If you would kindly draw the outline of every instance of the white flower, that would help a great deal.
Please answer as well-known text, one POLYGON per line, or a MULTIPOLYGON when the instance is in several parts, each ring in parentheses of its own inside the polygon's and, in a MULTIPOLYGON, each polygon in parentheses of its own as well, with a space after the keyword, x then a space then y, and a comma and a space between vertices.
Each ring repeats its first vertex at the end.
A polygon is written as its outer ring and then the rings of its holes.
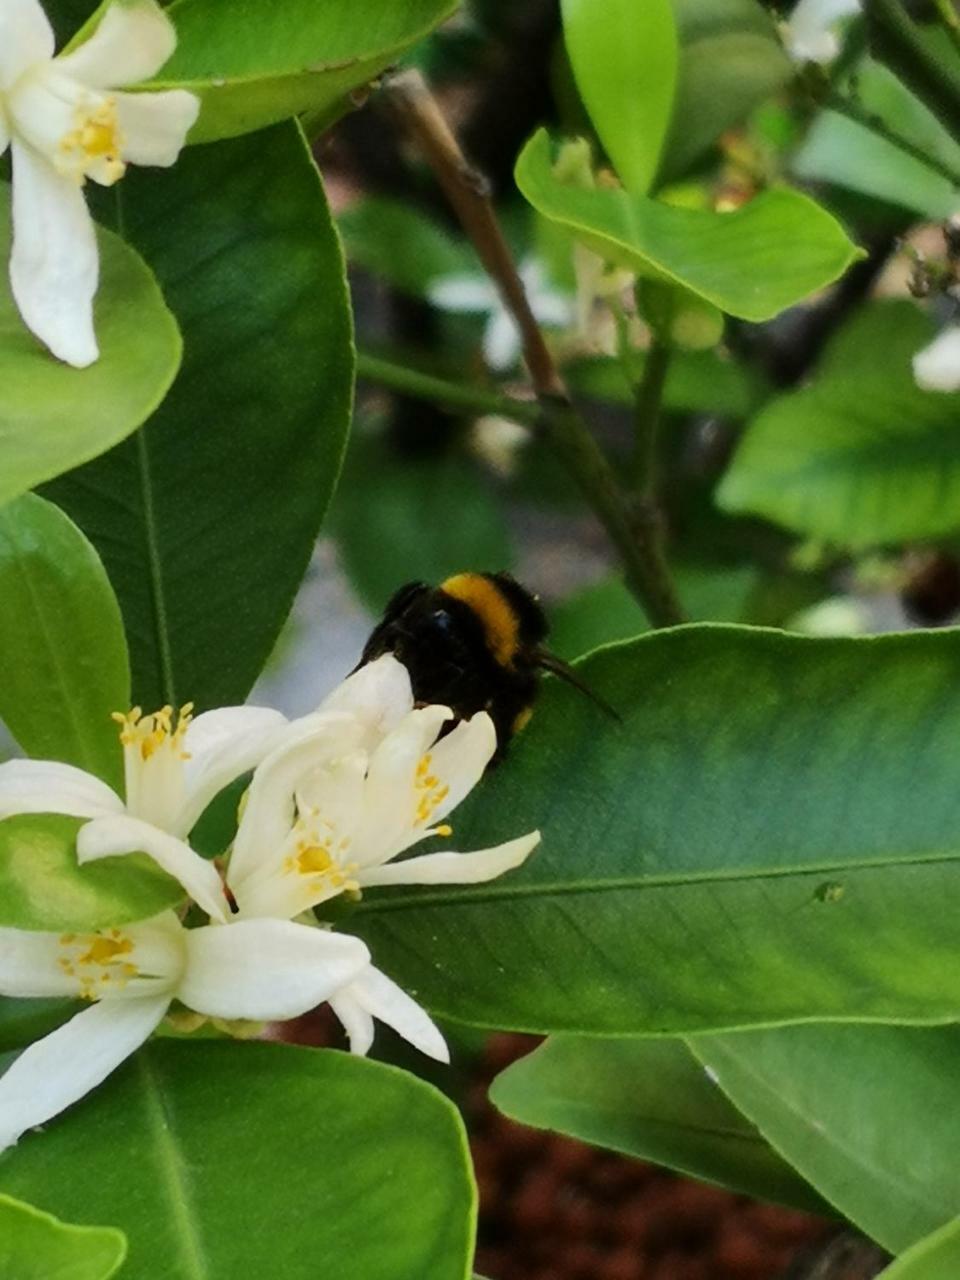
POLYGON ((859 0, 798 0, 788 21, 782 25, 781 31, 788 53, 794 61, 805 62, 829 63, 838 56, 840 45, 836 28, 842 19, 858 13, 860 9, 859 0))
MULTIPOLYGON (((492 719, 483 711, 439 737, 453 713, 442 705, 414 708, 408 672, 389 654, 363 668, 340 686, 317 713, 289 726, 279 744, 257 767, 247 796, 227 871, 227 885, 236 910, 232 919, 294 918, 346 891, 358 896, 365 887, 405 884, 480 883, 521 865, 540 839, 536 831, 493 848, 469 853, 448 851, 395 860, 423 838, 449 837, 453 829, 443 821, 479 781, 497 746, 492 719)), ((424 1013, 394 984, 372 967, 331 1002, 347 1026, 357 1052, 366 1052, 371 1014, 382 1018, 436 1057, 442 1041, 424 1013)), ((78 834, 80 862, 142 850, 156 856, 155 849, 113 817, 90 821, 78 834)), ((169 838, 163 846, 163 866, 195 897, 206 863, 184 842, 169 838)))
POLYGON ((13 164, 13 245, 9 271, 13 294, 26 325, 59 359, 82 368, 99 358, 93 323, 93 301, 98 285, 98 255, 94 230, 82 190, 86 178, 108 187, 122 177, 127 163, 169 167, 175 162, 199 110, 199 100, 190 92, 128 93, 114 91, 115 86, 135 84, 154 75, 169 58, 177 42, 173 25, 154 0, 117 3, 108 9, 93 35, 71 52, 54 57, 54 34, 38 0, 0 0, 0 155, 11 145, 13 164))
POLYGON ((928 345, 912 357, 912 364, 915 381, 922 390, 938 392, 954 392, 960 389, 960 325, 951 325, 946 328, 928 345))
MULTIPOLYGON (((170 858, 178 859, 182 842, 213 798, 230 783, 256 766, 290 728, 281 713, 269 709, 248 707, 223 708, 192 718, 189 703, 175 719, 169 706, 152 715, 142 716, 138 707, 125 716, 118 715, 125 770, 125 802, 102 780, 76 767, 59 762, 17 759, 0 764, 0 820, 28 813, 53 813, 99 820, 98 831, 111 840, 148 853, 167 870, 170 858)), ((204 911, 217 920, 230 914, 214 864, 194 855, 187 889, 204 911)))
POLYGON ((363 975, 370 957, 365 945, 354 938, 282 920, 248 920, 228 927, 215 925, 186 930, 172 911, 146 922, 90 934, 56 934, 0 928, 0 994, 17 997, 78 996, 94 1002, 61 1027, 26 1049, 0 1079, 0 1151, 13 1144, 27 1129, 47 1122, 98 1085, 151 1035, 175 998, 197 1013, 224 1019, 283 1020, 301 1015, 363 975))
MULTIPOLYGON (((521 350, 521 338, 513 318, 492 282, 478 275, 464 274, 437 278, 428 288, 427 297, 439 309, 457 313, 489 315, 484 337, 484 354, 489 367, 498 371, 510 369, 517 363, 521 350)), ((563 328, 573 324, 576 312, 576 303, 570 296, 551 285, 538 261, 530 259, 520 266, 520 273, 533 314, 541 325, 563 328)))

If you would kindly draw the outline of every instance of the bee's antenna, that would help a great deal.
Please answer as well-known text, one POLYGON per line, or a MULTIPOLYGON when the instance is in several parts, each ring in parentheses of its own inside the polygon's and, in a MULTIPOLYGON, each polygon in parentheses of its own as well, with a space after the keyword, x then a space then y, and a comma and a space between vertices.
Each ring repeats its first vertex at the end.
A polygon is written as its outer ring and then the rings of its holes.
POLYGON ((555 675, 585 695, 609 716, 619 723, 623 723, 622 716, 608 703, 580 678, 576 672, 567 662, 546 650, 538 648, 534 651, 534 658, 537 666, 555 675))

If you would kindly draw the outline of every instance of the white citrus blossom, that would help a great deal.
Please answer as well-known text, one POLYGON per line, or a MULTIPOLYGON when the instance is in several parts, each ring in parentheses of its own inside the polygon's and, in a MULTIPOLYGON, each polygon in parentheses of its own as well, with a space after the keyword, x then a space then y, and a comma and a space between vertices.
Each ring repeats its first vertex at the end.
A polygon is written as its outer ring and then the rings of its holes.
MULTIPOLYGON (((403 884, 480 883, 520 865, 540 840, 536 831, 491 849, 467 853, 448 851, 395 860, 423 838, 448 838, 453 829, 443 821, 479 781, 497 746, 492 719, 483 711, 439 737, 453 713, 445 706, 414 707, 407 670, 389 654, 362 668, 335 691, 318 713, 290 726, 276 748, 258 765, 246 798, 226 877, 236 920, 267 918, 293 919, 344 892, 358 895, 367 887, 403 884)), ((330 1002, 350 1033, 354 1050, 366 1052, 373 1015, 389 1023, 426 1052, 445 1057, 445 1046, 424 1012, 390 980, 371 967, 330 1002)), ((145 849, 116 817, 88 822, 77 838, 81 862, 145 849)), ((165 844, 163 865, 193 896, 205 862, 182 840, 165 844)))
POLYGON ((837 28, 842 19, 858 13, 860 9, 859 0, 798 0, 787 22, 783 23, 781 29, 786 49, 793 60, 799 62, 829 63, 837 57, 840 47, 837 28))
POLYGON ((0 994, 17 997, 78 996, 93 1003, 61 1027, 26 1049, 0 1079, 0 1151, 15 1143, 27 1129, 48 1122, 99 1084, 153 1033, 175 998, 197 1013, 224 1019, 284 1020, 301 1015, 364 974, 370 958, 366 947, 357 939, 287 921, 269 919, 185 929, 170 910, 146 922, 85 934, 57 934, 0 928, 0 994))
MULTIPOLYGON (((508 370, 516 364, 521 352, 521 338, 512 314, 507 308, 495 286, 486 278, 471 274, 454 274, 433 280, 427 291, 428 299, 440 309, 456 313, 489 315, 484 336, 484 355, 489 366, 496 371, 508 370)), ((533 314, 540 324, 550 327, 565 328, 572 324, 576 315, 576 300, 550 284, 539 262, 534 259, 529 259, 520 266, 520 274, 533 314)))
POLYGON ((949 325, 929 344, 912 357, 912 364, 915 381, 922 390, 937 392, 955 392, 960 390, 960 325, 949 325))
POLYGON ((173 52, 177 40, 172 23, 154 0, 117 3, 108 9, 92 36, 73 50, 54 58, 54 34, 38 0, 0 0, 0 156, 10 145, 13 159, 13 242, 9 275, 14 297, 25 324, 58 358, 79 368, 99 358, 93 323, 93 299, 97 291, 99 266, 94 228, 82 191, 87 178, 107 187, 123 177, 127 163, 166 167, 174 164, 200 108, 196 95, 180 90, 152 93, 116 92, 116 86, 129 86, 155 75, 173 52))
MULTIPOLYGON (((126 716, 118 715, 124 759, 125 801, 99 778, 76 767, 59 762, 17 759, 0 764, 0 820, 20 814, 51 813, 101 820, 116 841, 119 832, 130 848, 142 849, 168 870, 169 857, 178 858, 182 842, 212 799, 230 783, 256 766, 290 728, 283 714, 265 708, 229 707, 192 717, 190 703, 175 718, 170 706, 145 717, 137 707, 126 716)), ((218 873, 212 864, 196 856, 191 865, 189 892, 208 915, 223 920, 229 913, 218 873)))

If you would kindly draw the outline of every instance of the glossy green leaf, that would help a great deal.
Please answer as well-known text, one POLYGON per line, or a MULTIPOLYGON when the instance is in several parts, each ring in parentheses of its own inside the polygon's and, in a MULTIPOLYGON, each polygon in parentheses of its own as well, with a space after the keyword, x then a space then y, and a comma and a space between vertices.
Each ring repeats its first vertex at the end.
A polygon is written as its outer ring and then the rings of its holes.
POLYGON ((0 1280, 107 1280, 117 1272, 125 1259, 127 1247, 123 1233, 115 1228, 68 1225, 54 1217, 8 1195, 0 1194, 0 1280))
MULTIPOLYGON (((620 578, 615 576, 585 588, 550 610, 550 646, 552 651, 569 660, 579 657, 600 645, 633 638, 649 631, 649 625, 639 604, 620 578)), ((750 567, 690 566, 675 568, 674 578, 686 612, 693 621, 737 622, 744 620, 750 596, 758 585, 757 572, 750 567)))
POLYGON ((351 92, 367 84, 454 11, 456 0, 366 0, 361 7, 348 0, 289 0, 281 6, 270 0, 177 0, 168 10, 177 27, 178 47, 152 88, 186 87, 201 96, 201 116, 190 137, 196 143, 242 134, 308 111, 336 113, 351 92))
POLYGON ((144 855, 118 859, 108 859, 82 867, 77 862, 77 832, 81 824, 77 818, 60 818, 44 814, 5 819, 0 825, 0 928, 37 929, 52 933, 106 928, 133 920, 143 920, 183 900, 183 889, 144 855))
POLYGON ((955 1219, 905 1252, 879 1276, 877 1280, 955 1280, 960 1271, 960 1219, 955 1219))
POLYGON ((849 1219, 893 1253, 906 1248, 960 1214, 960 1170, 956 1158, 960 1129, 955 1100, 960 1058, 960 1031, 956 1028, 813 1026, 697 1038, 690 1043, 699 1058, 713 1071, 736 1106, 757 1125, 775 1148, 849 1219))
POLYGON ((918 389, 913 379, 911 357, 933 338, 933 321, 910 301, 874 303, 856 315, 829 347, 810 386, 771 401, 748 426, 716 497, 726 511, 762 515, 805 535, 854 549, 948 534, 960 526, 960 398, 918 389))
POLYGON ((28 1135, 0 1162, 0 1180, 7 1190, 74 1220, 110 1219, 129 1235, 131 1276, 149 1277, 160 1258, 164 1280, 226 1280, 264 1275, 303 1280, 326 1276, 344 1280, 465 1280, 472 1255, 475 1197, 463 1128, 455 1109, 439 1092, 406 1073, 341 1053, 265 1043, 155 1042, 42 1134, 28 1135))
POLYGON ((99 557, 82 533, 58 508, 34 495, 24 495, 0 510, 0 667, 9 674, 0 683, 0 717, 25 751, 33 756, 64 761, 90 771, 119 789, 123 780, 121 753, 111 712, 127 710, 130 698, 129 662, 119 607, 99 557))
MULTIPOLYGON (((752 370, 712 351, 678 351, 673 352, 664 390, 663 403, 665 410, 681 413, 708 413, 736 419, 744 418, 757 407, 766 390, 762 379, 752 370)), ((636 396, 621 360, 610 357, 576 360, 564 368, 564 375, 574 390, 599 399, 632 406, 636 396)), ((644 352, 635 352, 636 376, 641 376, 644 365, 644 352)))
POLYGON ((756 0, 673 0, 680 42, 680 56, 676 100, 669 135, 661 167, 661 177, 674 178, 685 173, 722 133, 744 120, 753 108, 778 90, 792 77, 794 71, 770 16, 756 0))
POLYGON ((24 999, 0 996, 0 1053, 18 1049, 47 1034, 67 1020, 83 1006, 69 999, 51 998, 24 999))
MULTIPOLYGON (((828 182, 907 209, 931 219, 947 218, 956 211, 960 198, 956 185, 926 164, 881 137, 877 132, 833 111, 825 111, 817 118, 791 164, 792 171, 804 180, 828 182)), ((926 154, 960 173, 960 148, 931 112, 885 67, 868 59, 859 68, 856 79, 856 98, 864 111, 926 154)))
POLYGON ((286 124, 250 138, 185 152, 172 171, 141 170, 128 176, 121 187, 125 230, 155 268, 184 330, 187 351, 183 369, 163 407, 132 441, 51 487, 51 494, 88 535, 102 556, 121 603, 130 644, 134 700, 148 708, 193 700, 203 707, 243 701, 273 647, 305 570, 340 467, 350 416, 353 356, 341 252, 317 173, 296 125, 286 124))
POLYGON ((397 587, 414 580, 438 583, 451 574, 472 568, 496 571, 511 566, 512 552, 502 509, 476 465, 454 453, 409 459, 394 453, 382 439, 355 437, 331 517, 342 563, 353 588, 368 607, 378 615, 397 587))
POLYGON ((521 1123, 548 1129, 662 1165, 745 1194, 815 1212, 829 1212, 822 1200, 770 1147, 759 1132, 729 1102, 680 1040, 599 1039, 556 1036, 503 1072, 492 1084, 491 1099, 502 1112, 521 1123))
POLYGON ((677 29, 670 0, 561 0, 564 37, 579 92, 605 149, 627 189, 638 194, 647 192, 656 173, 673 108, 677 62, 677 29))
MULTIPOLYGON (((177 326, 150 271, 136 253, 113 234, 99 229, 100 285, 95 305, 95 321, 101 356, 95 364, 84 370, 73 369, 52 357, 25 327, 14 304, 4 268, 0 276, 0 446, 0 506, 38 484, 105 452, 136 429, 160 403, 175 377, 180 362, 181 342, 177 326)), ((0 182, 0 262, 6 263, 11 250, 9 185, 0 182)))
POLYGON ((481 266, 472 250, 439 224, 408 204, 384 197, 369 197, 350 206, 338 216, 337 221, 350 265, 358 265, 413 296, 423 296, 432 282, 445 276, 478 273, 481 266))
POLYGON ((183 889, 144 855, 95 862, 83 867, 77 864, 75 838, 81 822, 74 818, 29 815, 0 821, 0 926, 55 932, 94 930, 152 916, 183 899, 183 889))
POLYGON ((542 215, 557 222, 605 259, 648 277, 674 282, 733 316, 755 321, 767 320, 839 277, 860 254, 836 220, 808 197, 788 188, 772 188, 731 213, 676 207, 613 188, 586 189, 561 183, 552 173, 551 144, 547 131, 539 130, 526 145, 517 162, 515 178, 523 195, 542 215))
POLYGON ((948 1021, 960 1014, 953 885, 960 849, 960 635, 952 631, 861 639, 816 639, 720 625, 683 627, 597 650, 577 671, 623 718, 615 723, 578 691, 548 681, 538 710, 504 762, 452 818, 457 849, 481 848, 538 827, 543 841, 522 869, 475 889, 436 887, 366 892, 351 923, 370 943, 377 963, 436 1010, 466 1022, 540 1031, 668 1034, 813 1019, 948 1021))

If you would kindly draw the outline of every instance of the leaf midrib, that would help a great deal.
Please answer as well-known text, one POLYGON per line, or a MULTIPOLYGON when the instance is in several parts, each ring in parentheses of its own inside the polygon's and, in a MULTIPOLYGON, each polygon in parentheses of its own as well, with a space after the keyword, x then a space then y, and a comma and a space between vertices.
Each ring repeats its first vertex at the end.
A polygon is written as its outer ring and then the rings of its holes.
POLYGON ((535 897, 546 898, 570 895, 726 882, 730 883, 784 879, 792 876, 843 875, 860 870, 955 863, 960 857, 959 849, 954 852, 868 858, 839 862, 835 861, 765 869, 720 868, 710 871, 613 877, 606 879, 547 883, 539 882, 512 885, 507 882, 493 884, 478 892, 453 892, 423 893, 407 897, 387 896, 371 901, 363 900, 352 918, 368 914, 420 909, 425 906, 448 905, 472 906, 492 901, 535 897))
POLYGON ((143 1080, 143 1095, 147 1124, 154 1140, 155 1163, 161 1180, 166 1189, 169 1208, 169 1219, 180 1248, 180 1253, 185 1269, 182 1275, 193 1280, 211 1280, 213 1273, 207 1262, 201 1240, 195 1226, 197 1215, 191 1212, 190 1186, 184 1163, 171 1132, 158 1080, 149 1062, 146 1051, 142 1051, 135 1057, 143 1080))

